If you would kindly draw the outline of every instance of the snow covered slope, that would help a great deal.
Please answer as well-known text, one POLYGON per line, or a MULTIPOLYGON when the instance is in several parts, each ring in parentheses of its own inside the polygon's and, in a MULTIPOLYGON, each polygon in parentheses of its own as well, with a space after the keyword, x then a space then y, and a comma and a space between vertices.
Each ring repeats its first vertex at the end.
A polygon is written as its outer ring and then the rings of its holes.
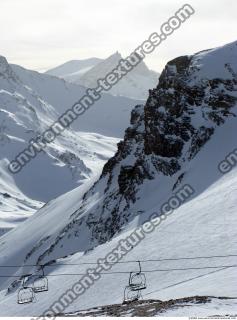
MULTIPOLYGON (((36 304, 16 306, 17 290, 6 291, 15 279, 7 277, 1 277, 1 315, 40 315, 64 292, 70 288, 87 269, 88 265, 82 263, 95 263, 117 246, 119 240, 126 238, 154 212, 160 212, 161 206, 185 184, 189 184, 195 192, 184 204, 177 209, 138 245, 133 247, 123 260, 127 263, 116 264, 111 271, 115 274, 105 273, 94 285, 67 308, 66 313, 98 306, 122 302, 124 288, 128 282, 129 272, 137 268, 136 260, 142 260, 142 268, 147 277, 147 289, 142 293, 145 299, 167 299, 199 295, 237 297, 236 277, 237 255, 236 247, 237 223, 236 209, 237 205, 237 169, 236 165, 228 174, 222 175, 218 169, 218 165, 232 150, 236 149, 237 81, 235 76, 237 72, 237 42, 225 46, 186 57, 180 57, 169 62, 163 71, 157 88, 150 91, 149 97, 145 106, 137 106, 132 113, 130 126, 125 133, 124 141, 119 143, 116 155, 107 162, 98 182, 91 181, 89 185, 83 185, 49 203, 32 217, 0 239, 0 253, 1 275, 20 277, 23 273, 35 273, 37 268, 25 265, 43 264, 56 259, 54 264, 45 268, 49 278, 50 290, 46 293, 37 295, 36 304), (213 61, 219 62, 213 65, 213 61)), ((20 285, 15 282, 15 289, 20 285)))
POLYGON ((42 132, 51 124, 67 109, 71 107, 84 93, 85 89, 77 85, 68 83, 55 77, 31 71, 15 65, 9 65, 5 57, 0 57, 0 150, 1 154, 0 167, 1 174, 0 179, 0 234, 13 227, 38 209, 46 202, 76 187, 86 179, 101 171, 106 160, 114 154, 118 139, 128 124, 130 111, 137 101, 125 98, 114 97, 106 94, 86 113, 48 147, 46 151, 33 160, 19 173, 13 176, 9 174, 7 167, 8 163, 27 147, 29 141, 42 132), (118 123, 118 115, 122 117, 118 123))
MULTIPOLYGON (((129 124, 129 119, 131 111, 136 104, 142 101, 123 97, 115 97, 109 94, 103 94, 100 100, 96 101, 94 105, 75 121, 72 125, 73 130, 97 133, 108 136, 122 138, 124 131, 129 124)), ((25 69, 16 65, 11 65, 11 68, 14 73, 23 83, 23 84, 30 88, 43 100, 52 107, 57 117, 63 113, 68 109, 85 94, 85 88, 77 84, 69 83, 62 79, 52 76, 25 69)))
POLYGON ((88 58, 90 59, 80 60, 72 60, 65 63, 49 70, 44 73, 62 78, 70 82, 74 82, 78 80, 81 76, 92 68, 100 62, 102 61, 102 59, 96 58, 88 58))
MULTIPOLYGON (((235 216, 237 171, 235 170, 220 180, 201 195, 178 209, 151 234, 125 257, 123 261, 176 258, 236 254, 236 227, 237 220, 235 216)), ((197 295, 236 296, 236 268, 221 267, 236 264, 236 257, 223 258, 202 259, 170 261, 142 262, 142 269, 146 271, 147 283, 147 288, 143 293, 143 299, 160 299, 164 300, 184 297, 190 294, 197 295), (175 269, 194 268, 194 270, 152 272, 148 270, 165 269, 175 269), (213 267, 217 268, 195 270, 196 267, 213 267)), ((2 279, 2 290, 0 295, 1 307, 0 314, 5 316, 14 315, 39 315, 44 311, 80 278, 76 275, 86 272, 87 267, 93 267, 93 265, 83 265, 84 262, 95 262, 100 258, 104 258, 106 254, 116 247, 119 240, 127 237, 133 229, 131 224, 127 231, 107 243, 84 255, 79 253, 67 258, 60 259, 57 266, 44 268, 49 276, 49 292, 37 295, 37 302, 31 305, 17 305, 17 291, 7 294, 5 289, 14 279, 2 279), (62 276, 54 276, 58 273, 62 276)), ((48 236, 52 235, 59 226, 52 222, 57 219, 61 226, 65 223, 69 216, 77 207, 80 192, 75 190, 43 209, 16 229, 2 238, 1 247, 1 265, 17 265, 22 263, 26 253, 32 250, 37 239, 42 239, 41 242, 44 247, 48 236), (14 239, 24 241, 17 248, 13 247, 14 239), (70 209, 67 205, 70 201, 70 209)), ((71 312, 108 304, 121 303, 123 298, 123 291, 128 282, 129 272, 137 269, 137 264, 130 262, 113 267, 112 272, 127 272, 123 274, 103 274, 101 279, 83 295, 78 298, 65 312, 71 312)), ((23 274, 36 269, 24 267, 17 270, 12 268, 1 268, 1 275, 12 274, 23 274)), ((30 264, 33 260, 24 260, 30 264)), ((62 255, 66 252, 61 247, 62 255)), ((133 225, 140 224, 136 220, 133 225)), ((39 254, 36 247, 35 252, 39 254)))

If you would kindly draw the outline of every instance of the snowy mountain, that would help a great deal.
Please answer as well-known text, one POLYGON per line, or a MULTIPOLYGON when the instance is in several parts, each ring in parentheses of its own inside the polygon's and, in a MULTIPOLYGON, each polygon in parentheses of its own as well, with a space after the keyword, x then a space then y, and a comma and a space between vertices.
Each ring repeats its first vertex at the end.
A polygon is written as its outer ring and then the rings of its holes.
MULTIPOLYGON (((120 53, 116 52, 104 60, 98 61, 98 59, 92 68, 90 62, 89 63, 82 66, 80 61, 78 65, 77 62, 69 62, 63 65, 51 70, 47 71, 47 74, 55 75, 65 79, 65 80, 79 84, 85 87, 93 88, 97 86, 97 80, 104 77, 115 68, 116 68, 122 57, 120 53)), ((122 96, 131 98, 136 99, 145 100, 147 96, 149 89, 154 87, 157 85, 159 74, 154 71, 148 69, 148 68, 143 61, 135 68, 124 78, 111 89, 110 93, 116 96, 122 96)))
MULTIPOLYGON (((72 124, 72 128, 77 131, 98 133, 103 135, 121 138, 123 135, 125 129, 129 124, 129 119, 131 111, 136 103, 140 103, 140 100, 136 100, 124 97, 115 97, 109 94, 102 94, 102 97, 89 109, 72 124)), ((61 115, 83 96, 85 93, 85 88, 75 84, 69 83, 62 79, 52 76, 25 69, 19 66, 11 65, 11 67, 15 74, 22 80, 23 84, 29 87, 34 91, 54 109, 57 117, 61 115)))
POLYGON ((81 76, 92 68, 100 62, 102 61, 102 59, 96 58, 88 58, 90 59, 80 60, 72 60, 65 63, 49 70, 45 73, 47 74, 59 77, 64 79, 67 81, 72 82, 76 82, 81 76))
MULTIPOLYGON (((110 93, 116 96, 122 96, 129 97, 142 100, 146 99, 149 89, 154 87, 157 85, 159 76, 158 73, 148 69, 144 62, 142 61, 130 72, 111 89, 110 93)), ((122 58, 120 53, 116 52, 116 53, 112 55, 103 61, 96 65, 91 69, 84 74, 79 79, 76 83, 86 87, 93 88, 97 86, 97 80, 102 79, 112 70, 116 68, 122 58)))
POLYGON ((137 101, 125 98, 114 97, 106 94, 92 108, 51 144, 19 173, 11 176, 7 168, 9 162, 28 146, 28 141, 40 134, 54 122, 58 117, 75 103, 84 94, 85 89, 77 85, 68 83, 58 78, 28 70, 16 65, 9 65, 5 57, 0 57, 0 149, 1 153, 0 168, 0 235, 28 217, 46 202, 78 186, 84 181, 100 174, 105 161, 114 154, 118 139, 128 124, 128 120, 131 109, 137 101), (118 123, 118 113, 122 120, 118 123))
MULTIPOLYGON (((137 260, 141 261, 143 271, 147 279, 147 288, 143 293, 143 299, 160 299, 164 300, 194 296, 236 297, 236 267, 237 257, 236 244, 237 222, 236 211, 237 201, 236 195, 237 169, 235 165, 229 173, 222 175, 217 166, 236 146, 237 85, 237 41, 225 46, 197 53, 192 56, 183 56, 168 62, 160 77, 158 86, 150 92, 145 106, 137 105, 131 113, 131 124, 125 132, 124 140, 118 144, 118 151, 105 165, 98 181, 92 180, 50 202, 18 227, 0 238, 1 290, 0 296, 1 306, 1 315, 39 315, 45 312, 62 294, 73 286, 81 275, 118 246, 120 240, 128 239, 135 228, 139 227, 155 212, 159 213, 164 204, 171 206, 169 199, 175 199, 183 186, 190 186, 194 192, 179 206, 137 245, 135 240, 121 263, 115 264, 109 272, 103 272, 100 279, 89 289, 66 308, 65 312, 69 313, 98 306, 121 303, 124 289, 128 282, 129 272, 137 270, 137 260), (16 305, 18 285, 23 274, 34 274, 39 269, 31 265, 52 263, 44 268, 49 280, 49 291, 38 295, 36 303, 32 305, 16 305)), ((236 313, 235 303, 231 311, 236 313)))

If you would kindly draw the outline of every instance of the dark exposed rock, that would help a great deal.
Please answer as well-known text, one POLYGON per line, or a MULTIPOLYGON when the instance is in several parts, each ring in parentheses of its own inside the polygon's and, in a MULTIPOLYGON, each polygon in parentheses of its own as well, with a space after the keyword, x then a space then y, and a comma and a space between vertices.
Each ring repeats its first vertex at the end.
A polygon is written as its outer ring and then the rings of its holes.
MULTIPOLYGON (((125 316, 136 317, 152 317, 160 315, 160 316, 165 315, 165 312, 173 310, 173 311, 187 307, 190 309, 190 313, 192 314, 192 307, 197 309, 199 305, 206 304, 207 313, 208 315, 208 307, 212 302, 217 300, 220 305, 223 300, 230 304, 235 304, 234 298, 223 297, 203 296, 194 296, 192 297, 188 297, 168 300, 164 301, 152 299, 131 301, 119 304, 115 304, 96 307, 86 310, 77 311, 69 313, 57 314, 57 316, 66 316, 89 317, 104 317, 108 316, 115 317, 121 317, 125 316)), ((222 313, 224 312, 220 310, 216 312, 218 313, 220 318, 222 313)), ((231 316, 230 315, 226 315, 227 318, 231 316)), ((232 314, 233 318, 236 314, 232 314)))
POLYGON ((7 193, 2 193, 3 197, 6 198, 11 198, 11 195, 7 193))

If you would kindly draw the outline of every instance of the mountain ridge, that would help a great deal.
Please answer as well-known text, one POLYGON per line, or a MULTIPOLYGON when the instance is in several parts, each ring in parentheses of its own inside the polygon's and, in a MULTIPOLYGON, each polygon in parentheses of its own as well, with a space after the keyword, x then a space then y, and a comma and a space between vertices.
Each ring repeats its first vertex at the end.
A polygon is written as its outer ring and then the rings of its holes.
MULTIPOLYGON (((66 80, 80 85, 88 88, 93 88, 97 86, 97 79, 103 78, 117 66, 119 62, 122 58, 122 55, 117 51, 105 59, 101 59, 89 67, 83 69, 73 66, 70 70, 65 73, 64 66, 72 65, 72 63, 68 62, 53 69, 47 71, 46 73, 58 76, 66 80)), ((116 96, 122 96, 136 99, 145 100, 148 90, 156 85, 158 80, 159 74, 156 72, 151 70, 147 67, 143 61, 142 61, 123 79, 110 90, 110 93, 116 96)))
POLYGON ((60 78, 64 78, 65 80, 72 81, 77 78, 77 76, 81 75, 86 72, 91 68, 92 68, 97 64, 102 61, 102 59, 93 57, 94 58, 90 58, 82 60, 71 60, 53 68, 46 71, 45 74, 47 74, 60 77, 60 78))

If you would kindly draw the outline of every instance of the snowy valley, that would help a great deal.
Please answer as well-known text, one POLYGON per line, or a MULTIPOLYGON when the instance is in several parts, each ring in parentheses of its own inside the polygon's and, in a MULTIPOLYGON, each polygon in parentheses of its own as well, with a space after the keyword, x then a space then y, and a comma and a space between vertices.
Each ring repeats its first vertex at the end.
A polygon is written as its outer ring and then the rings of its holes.
POLYGON ((83 183, 87 180, 99 175, 106 160, 114 154, 117 142, 122 138, 123 132, 129 123, 129 118, 131 110, 138 101, 122 97, 116 97, 106 94, 84 115, 42 152, 19 173, 14 175, 10 174, 7 167, 9 162, 27 147, 29 141, 39 135, 55 121, 58 117, 75 103, 84 93, 85 89, 81 86, 69 83, 59 78, 28 70, 16 65, 10 65, 4 57, 0 57, 0 149, 1 153, 0 166, 0 235, 16 226, 30 216, 47 202, 83 183), (122 121, 117 123, 118 115, 122 121))

